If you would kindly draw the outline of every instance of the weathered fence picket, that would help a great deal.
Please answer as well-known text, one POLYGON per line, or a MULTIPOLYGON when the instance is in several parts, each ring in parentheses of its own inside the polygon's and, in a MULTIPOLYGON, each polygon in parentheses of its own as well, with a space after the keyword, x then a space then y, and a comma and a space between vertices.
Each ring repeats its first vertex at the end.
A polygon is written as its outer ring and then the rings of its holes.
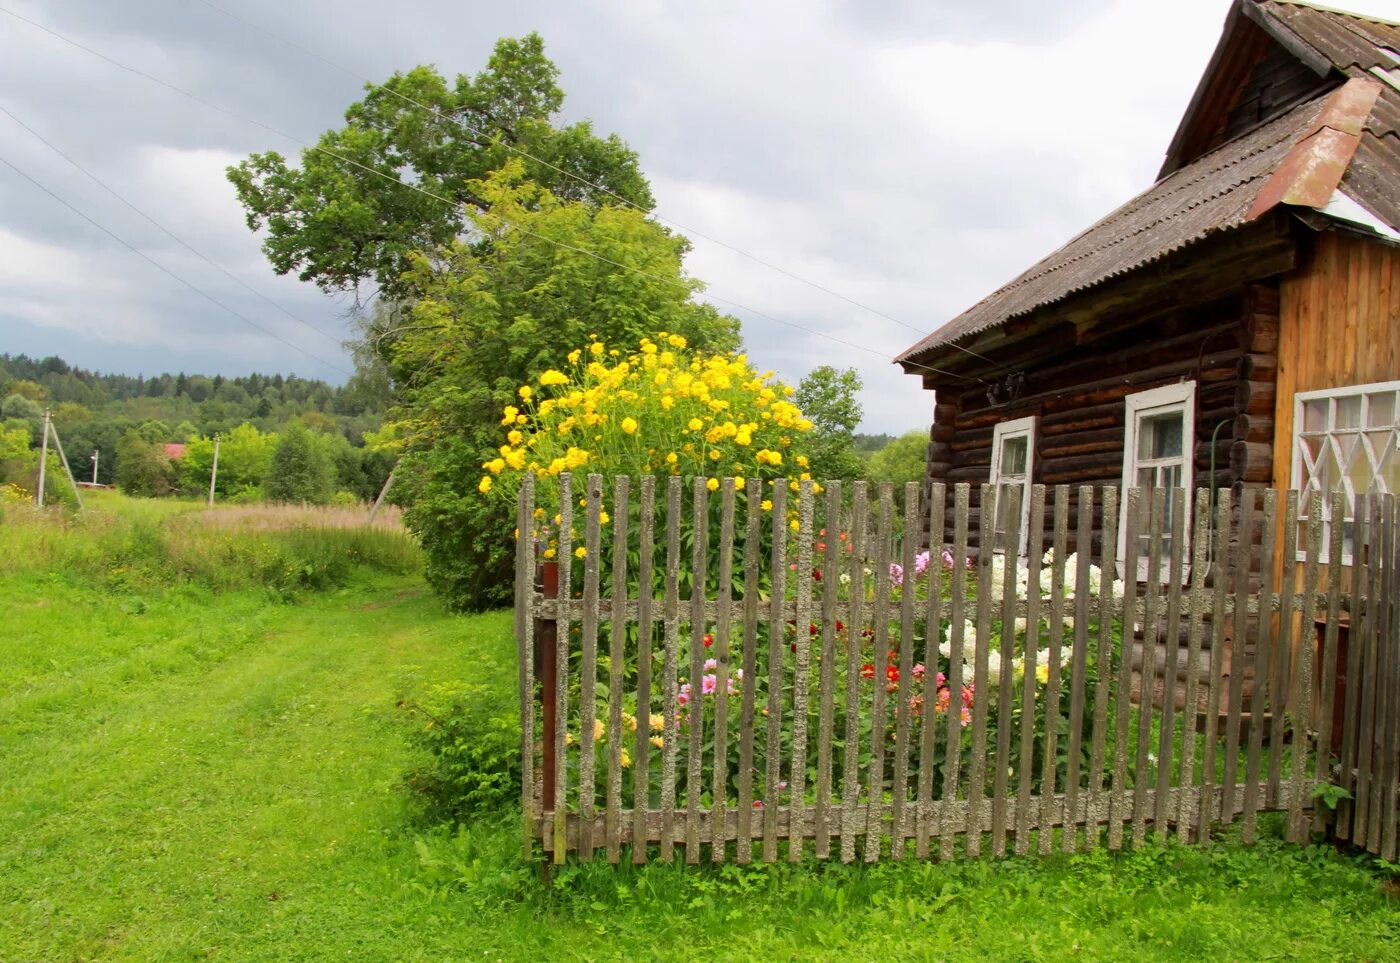
POLYGON ((827 484, 665 480, 663 530, 658 530, 657 480, 567 476, 524 484, 517 507, 516 610, 524 852, 545 851, 550 859, 673 860, 679 843, 686 861, 921 858, 1140 845, 1152 834, 1208 844, 1216 828, 1239 821, 1244 843, 1256 838, 1259 813, 1284 812, 1290 839, 1324 830, 1394 860, 1400 769, 1400 568, 1395 496, 1358 498, 1351 517, 1340 494, 1324 499, 1277 492, 1046 487, 905 486, 899 512, 889 486, 827 484))

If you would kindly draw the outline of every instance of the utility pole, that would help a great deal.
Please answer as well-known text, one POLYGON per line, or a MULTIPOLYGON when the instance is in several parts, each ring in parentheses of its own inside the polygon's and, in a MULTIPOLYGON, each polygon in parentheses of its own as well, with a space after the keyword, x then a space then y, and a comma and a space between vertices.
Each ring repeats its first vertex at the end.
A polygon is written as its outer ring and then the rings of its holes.
POLYGON ((50 424, 50 411, 44 410, 43 433, 41 447, 41 456, 39 461, 38 482, 36 497, 38 507, 42 508, 44 504, 44 494, 46 479, 46 465, 50 424))
POLYGON ((395 469, 391 471, 384 485, 374 503, 371 510, 366 524, 372 526, 386 496, 394 480, 394 473, 397 469, 397 464, 396 462, 395 469))
POLYGON ((92 481, 93 487, 97 485, 99 450, 94 450, 90 459, 92 463, 92 481))
POLYGON ((61 464, 70 483, 70 487, 74 494, 79 510, 83 510, 84 506, 80 492, 68 462, 62 445, 60 435, 55 425, 51 428, 61 464))
POLYGON ((220 436, 216 433, 211 472, 211 476, 208 497, 208 507, 212 508, 214 503, 215 489, 217 473, 220 443, 220 436))

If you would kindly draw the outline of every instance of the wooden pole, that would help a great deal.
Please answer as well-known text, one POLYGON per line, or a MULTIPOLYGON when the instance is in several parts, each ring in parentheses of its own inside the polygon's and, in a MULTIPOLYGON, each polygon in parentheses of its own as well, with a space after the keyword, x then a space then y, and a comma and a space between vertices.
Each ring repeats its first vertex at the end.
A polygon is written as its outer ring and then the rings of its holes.
POLYGON ((216 433, 212 465, 211 468, 211 477, 207 503, 208 507, 212 508, 214 503, 215 489, 217 475, 218 461, 220 445, 220 436, 216 433))
POLYGON ((395 467, 390 473, 385 483, 375 501, 372 507, 366 524, 372 526, 394 480, 397 463, 395 467))
POLYGON ((42 508, 44 504, 44 493, 46 481, 46 467, 50 421, 50 413, 46 410, 44 414, 43 431, 41 446, 41 456, 39 462, 36 498, 38 507, 42 508))
POLYGON ((98 450, 94 450, 91 459, 93 467, 92 482, 94 488, 97 484, 98 466, 100 451, 98 450))
MULTIPOLYGON (((560 739, 556 688, 558 647, 557 619, 537 617, 534 624, 535 662, 535 677, 540 680, 540 714, 542 722, 542 808, 556 809, 555 793, 557 765, 556 748, 560 739)), ((559 568, 557 561, 544 561, 535 574, 535 586, 544 598, 558 598, 559 568)), ((541 864, 542 881, 548 886, 551 882, 551 861, 547 857, 541 864)))
POLYGON ((51 426, 54 442, 59 454, 61 463, 67 476, 80 511, 84 507, 80 492, 70 468, 56 426, 51 426))

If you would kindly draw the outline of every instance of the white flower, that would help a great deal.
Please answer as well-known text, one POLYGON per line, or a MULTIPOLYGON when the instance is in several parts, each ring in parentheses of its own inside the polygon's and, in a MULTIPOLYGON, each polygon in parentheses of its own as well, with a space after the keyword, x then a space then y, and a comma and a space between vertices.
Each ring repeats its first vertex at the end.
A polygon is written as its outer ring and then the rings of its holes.
MULTIPOLYGON (((976 644, 976 628, 971 620, 965 619, 963 627, 963 649, 965 653, 973 651, 976 644)), ((940 655, 945 658, 951 658, 952 644, 952 625, 950 621, 943 634, 943 640, 938 649, 940 655)))
POLYGON ((843 586, 849 585, 851 580, 849 573, 843 572, 839 574, 839 583, 843 586))

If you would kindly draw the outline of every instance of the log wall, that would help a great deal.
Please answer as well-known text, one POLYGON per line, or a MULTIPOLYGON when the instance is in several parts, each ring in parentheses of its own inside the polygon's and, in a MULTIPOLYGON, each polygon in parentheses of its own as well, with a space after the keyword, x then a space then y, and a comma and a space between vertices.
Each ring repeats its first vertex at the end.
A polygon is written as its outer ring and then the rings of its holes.
MULTIPOLYGON (((1026 339, 1017 353, 996 356, 1006 370, 984 380, 999 383, 1009 371, 1025 378, 1023 388, 1014 400, 989 401, 987 384, 969 381, 938 387, 925 488, 935 483, 984 482, 989 478, 994 429, 997 423, 1033 415, 1039 417, 1032 471, 1033 481, 1049 485, 1119 485, 1121 478, 1127 395, 1191 379, 1197 383, 1193 487, 1234 487, 1241 484, 1268 485, 1274 464, 1275 380, 1278 372, 1279 292, 1274 282, 1247 284, 1205 303, 1169 308, 1087 345, 1063 338, 1026 339)), ((1092 549, 1098 554, 1101 530, 1094 528, 1092 549)), ((975 487, 972 518, 979 518, 975 487)))

